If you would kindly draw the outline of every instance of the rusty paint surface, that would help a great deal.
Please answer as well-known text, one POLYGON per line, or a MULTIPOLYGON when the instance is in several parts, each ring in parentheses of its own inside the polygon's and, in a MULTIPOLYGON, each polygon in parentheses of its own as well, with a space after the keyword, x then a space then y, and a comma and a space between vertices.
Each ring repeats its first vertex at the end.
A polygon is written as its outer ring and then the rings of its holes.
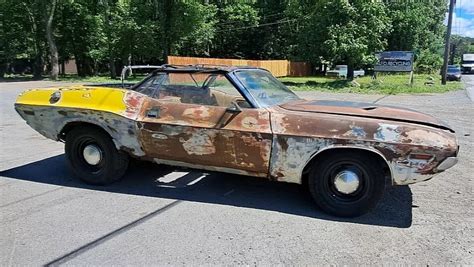
POLYGON ((240 113, 234 116, 226 112, 224 107, 187 104, 149 99, 144 106, 142 115, 139 121, 141 142, 147 156, 156 159, 198 165, 210 166, 217 168, 235 169, 248 175, 267 176, 269 167, 272 139, 269 112, 265 110, 245 109, 240 113), (157 117, 149 117, 150 110, 156 113, 157 117))
POLYGON ((18 112, 30 126, 46 137, 57 141, 64 126, 72 122, 85 122, 95 124, 108 132, 118 148, 138 157, 161 163, 263 177, 280 181, 300 183, 305 166, 318 154, 329 149, 356 148, 374 152, 386 161, 391 173, 394 184, 401 185, 427 180, 437 173, 436 167, 447 157, 457 156, 458 145, 454 133, 444 129, 445 125, 431 116, 408 110, 401 110, 390 107, 355 105, 333 105, 327 101, 298 101, 265 109, 243 108, 240 113, 226 112, 226 107, 215 105, 219 101, 233 101, 238 99, 209 98, 211 94, 183 99, 174 95, 163 96, 160 100, 154 99, 133 91, 108 88, 73 87, 39 90, 30 90, 20 95, 15 106, 18 112), (50 103, 51 94, 61 90, 61 99, 56 103, 50 103), (426 121, 431 126, 419 124, 426 121), (416 155, 426 155, 419 159, 416 155))
POLYGON ((317 100, 310 101, 304 100, 300 100, 281 105, 283 109, 294 111, 311 112, 356 116, 371 118, 397 120, 431 124, 449 128, 443 122, 427 114, 404 108, 387 106, 383 106, 371 103, 366 103, 343 101, 317 100))
POLYGON ((275 135, 270 174, 274 179, 292 182, 299 182, 306 163, 315 155, 328 148, 358 148, 376 152, 384 158, 391 170, 393 183, 398 185, 407 184, 429 179, 436 173, 436 166, 447 157, 456 155, 458 147, 455 135, 449 131, 412 123, 400 122, 395 122, 388 120, 321 113, 291 111, 278 107, 271 109, 272 119, 272 128, 275 135), (410 155, 429 154, 432 158, 425 160, 412 159, 410 155))

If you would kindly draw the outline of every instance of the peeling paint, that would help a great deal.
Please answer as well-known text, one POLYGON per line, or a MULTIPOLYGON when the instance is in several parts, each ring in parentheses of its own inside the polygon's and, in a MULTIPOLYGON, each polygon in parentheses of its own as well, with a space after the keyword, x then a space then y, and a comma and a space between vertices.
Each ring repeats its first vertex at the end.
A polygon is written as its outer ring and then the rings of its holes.
POLYGON ((118 150, 119 149, 124 150, 135 156, 140 157, 145 155, 137 138, 138 134, 135 121, 112 113, 90 110, 66 108, 62 108, 60 113, 57 108, 49 107, 33 107, 26 105, 17 104, 16 108, 19 113, 31 127, 47 138, 55 140, 59 140, 61 131, 68 123, 89 123, 97 126, 103 129, 110 134, 118 150), (31 109, 35 109, 35 115, 27 115, 27 111, 31 109))
POLYGON ((365 131, 362 127, 353 125, 351 125, 350 128, 350 130, 344 133, 343 136, 358 138, 366 138, 366 134, 367 135, 365 131))
POLYGON ((399 140, 400 136, 400 131, 398 128, 399 126, 397 125, 380 123, 379 126, 374 134, 374 139, 378 141, 391 142, 396 142, 399 140))
POLYGON ((386 162, 391 172, 393 184, 401 185, 427 180, 437 173, 436 166, 446 158, 457 155, 458 147, 456 137, 440 124, 438 128, 419 124, 414 121, 426 120, 433 125, 438 125, 435 119, 427 115, 405 110, 396 115, 397 119, 407 116, 413 121, 395 121, 387 118, 394 108, 379 108, 367 110, 357 106, 337 107, 325 105, 320 102, 297 101, 293 103, 261 109, 244 108, 238 113, 227 112, 225 106, 216 106, 212 98, 207 98, 212 92, 195 97, 187 93, 178 97, 179 92, 170 92, 161 100, 148 97, 133 91, 105 88, 79 87, 70 88, 31 90, 20 95, 15 106, 18 112, 32 128, 48 138, 58 140, 64 126, 72 122, 91 123, 100 127, 110 134, 117 148, 127 152, 136 157, 161 163, 263 177, 285 182, 300 183, 305 166, 317 153, 329 149, 342 148, 361 149, 374 152, 386 162), (53 105, 49 103, 50 94, 61 89, 61 99, 53 105), (433 156, 426 160, 414 159, 412 154, 424 154, 433 156))
POLYGON ((216 149, 214 145, 214 141, 216 133, 212 131, 208 131, 200 129, 195 132, 187 139, 183 138, 179 138, 179 140, 182 144, 187 153, 193 155, 201 155, 212 154, 216 153, 216 149))

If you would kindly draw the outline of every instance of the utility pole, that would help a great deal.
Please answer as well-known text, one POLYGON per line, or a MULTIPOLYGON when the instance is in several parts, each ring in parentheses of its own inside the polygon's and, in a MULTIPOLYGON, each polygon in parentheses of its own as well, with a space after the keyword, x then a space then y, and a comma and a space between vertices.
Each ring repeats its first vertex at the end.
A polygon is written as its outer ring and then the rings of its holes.
POLYGON ((449 56, 450 44, 451 29, 452 23, 453 11, 455 3, 455 0, 450 0, 447 30, 445 44, 444 57, 442 69, 442 85, 446 85, 447 68, 449 56))

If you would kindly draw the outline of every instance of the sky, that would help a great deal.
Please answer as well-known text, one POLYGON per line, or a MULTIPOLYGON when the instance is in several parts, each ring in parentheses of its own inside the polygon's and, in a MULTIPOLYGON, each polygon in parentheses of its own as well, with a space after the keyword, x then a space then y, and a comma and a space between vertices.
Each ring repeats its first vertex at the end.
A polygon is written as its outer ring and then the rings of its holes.
POLYGON ((453 34, 470 37, 474 37, 474 0, 456 0, 456 4, 453 16, 452 33, 453 34))

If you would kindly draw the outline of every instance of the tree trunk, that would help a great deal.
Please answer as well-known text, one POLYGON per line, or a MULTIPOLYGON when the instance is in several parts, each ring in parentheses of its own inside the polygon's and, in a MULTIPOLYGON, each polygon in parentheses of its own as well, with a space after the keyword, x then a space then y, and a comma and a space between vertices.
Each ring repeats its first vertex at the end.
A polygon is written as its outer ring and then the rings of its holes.
POLYGON ((38 28, 35 23, 34 27, 35 33, 35 42, 34 49, 35 53, 33 65, 33 78, 36 79, 41 79, 42 77, 44 67, 43 52, 43 47, 41 38, 42 34, 39 34, 39 32, 38 28))
POLYGON ((63 75, 67 74, 65 72, 65 63, 64 59, 61 63, 61 72, 59 72, 63 75))
POLYGON ((115 79, 116 77, 115 57, 113 48, 112 39, 112 33, 111 16, 110 12, 111 14, 110 6, 108 1, 103 1, 105 10, 104 15, 106 27, 105 29, 106 31, 106 35, 108 47, 108 52, 109 68, 110 78, 115 79))
POLYGON ((354 78, 354 65, 352 64, 348 64, 347 73, 347 75, 346 79, 352 81, 354 78))
POLYGON ((49 11, 48 17, 46 25, 46 36, 50 52, 51 78, 53 80, 57 80, 58 78, 59 71, 58 54, 58 50, 53 37, 53 32, 52 25, 55 11, 56 7, 56 1, 58 0, 51 0, 51 7, 49 11))
POLYGON ((113 79, 117 78, 116 77, 116 72, 115 61, 112 56, 110 56, 109 61, 110 77, 113 79))
POLYGON ((7 70, 8 66, 8 64, 6 63, 1 63, 0 66, 0 79, 3 79, 7 70))
POLYGON ((42 52, 38 52, 35 57, 34 63, 33 66, 33 78, 36 79, 41 79, 44 65, 43 64, 43 59, 41 53, 42 52))
POLYGON ((162 14, 163 18, 163 30, 164 34, 163 43, 163 60, 167 65, 168 63, 168 56, 170 55, 171 49, 171 44, 170 35, 168 34, 171 30, 171 19, 172 14, 173 2, 172 0, 164 0, 163 3, 163 10, 162 14))
POLYGON ((26 9, 26 15, 28 15, 31 24, 33 35, 34 43, 33 47, 34 55, 34 60, 32 65, 33 69, 33 79, 41 79, 44 66, 43 63, 43 58, 42 35, 40 32, 39 27, 42 27, 42 23, 38 22, 35 17, 29 5, 25 5, 26 9))
POLYGON ((76 65, 77 73, 79 77, 84 77, 85 75, 83 71, 83 67, 82 58, 76 54, 74 56, 76 65))

